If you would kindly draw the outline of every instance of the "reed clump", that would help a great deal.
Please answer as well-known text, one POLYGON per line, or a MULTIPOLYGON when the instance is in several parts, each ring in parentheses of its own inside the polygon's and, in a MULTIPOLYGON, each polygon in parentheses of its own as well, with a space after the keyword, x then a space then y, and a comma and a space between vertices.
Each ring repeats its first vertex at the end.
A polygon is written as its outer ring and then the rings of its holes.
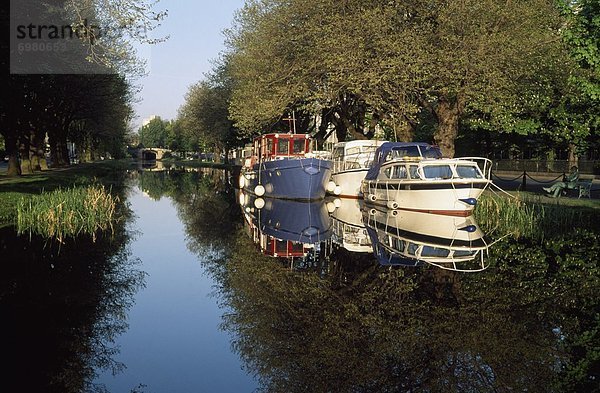
POLYGON ((478 201, 474 214, 479 225, 487 233, 495 232, 500 235, 511 234, 516 237, 525 237, 541 239, 562 234, 581 228, 593 229, 598 227, 598 215, 594 212, 590 213, 589 209, 585 208, 555 204, 551 205, 529 200, 524 200, 522 196, 511 197, 500 195, 484 194, 478 201))
POLYGON ((36 195, 21 198, 17 205, 17 230, 20 234, 30 232, 48 238, 54 238, 62 242, 65 237, 81 234, 90 234, 95 241, 96 232, 111 229, 116 216, 115 214, 118 198, 114 196, 101 185, 91 185, 91 186, 60 189, 36 195))

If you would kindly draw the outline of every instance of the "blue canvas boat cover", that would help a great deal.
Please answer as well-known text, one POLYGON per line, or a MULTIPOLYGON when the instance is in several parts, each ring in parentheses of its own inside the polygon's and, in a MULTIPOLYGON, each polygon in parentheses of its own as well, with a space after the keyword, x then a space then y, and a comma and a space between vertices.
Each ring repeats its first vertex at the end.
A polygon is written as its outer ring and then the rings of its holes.
POLYGON ((381 166, 386 160, 388 153, 396 150, 399 156, 431 158, 441 158, 441 154, 438 147, 422 142, 386 142, 377 148, 375 155, 375 159, 365 178, 367 180, 372 180, 376 179, 379 173, 381 166))

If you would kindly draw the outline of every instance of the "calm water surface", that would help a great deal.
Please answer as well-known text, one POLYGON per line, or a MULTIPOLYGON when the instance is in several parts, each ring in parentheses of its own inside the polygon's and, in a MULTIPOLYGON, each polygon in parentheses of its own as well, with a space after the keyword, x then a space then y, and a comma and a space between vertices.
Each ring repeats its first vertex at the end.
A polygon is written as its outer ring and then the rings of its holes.
POLYGON ((498 232, 497 223, 480 224, 473 220, 390 211, 349 200, 327 200, 314 204, 253 198, 230 188, 227 173, 211 170, 174 170, 157 172, 141 171, 122 173, 122 185, 114 188, 128 204, 121 207, 126 220, 116 225, 113 233, 97 237, 81 236, 61 244, 27 235, 17 236, 11 228, 0 229, 0 311, 4 358, 9 359, 0 391, 73 392, 249 392, 259 389, 275 392, 598 392, 600 377, 600 231, 594 218, 590 227, 516 236, 498 232))
POLYGON ((223 312, 213 295, 215 282, 203 267, 201 257, 191 252, 186 245, 187 236, 172 199, 165 196, 156 201, 136 187, 128 199, 136 219, 134 226, 139 233, 130 245, 131 253, 143 262, 138 268, 147 273, 146 286, 135 295, 135 303, 128 313, 129 330, 118 338, 117 343, 121 348, 116 360, 125 364, 127 368, 113 377, 110 373, 103 373, 96 381, 102 383, 112 392, 127 392, 142 383, 145 392, 188 392, 195 391, 218 392, 251 392, 256 386, 256 382, 243 371, 239 356, 231 352, 231 341, 228 334, 219 329, 223 312))

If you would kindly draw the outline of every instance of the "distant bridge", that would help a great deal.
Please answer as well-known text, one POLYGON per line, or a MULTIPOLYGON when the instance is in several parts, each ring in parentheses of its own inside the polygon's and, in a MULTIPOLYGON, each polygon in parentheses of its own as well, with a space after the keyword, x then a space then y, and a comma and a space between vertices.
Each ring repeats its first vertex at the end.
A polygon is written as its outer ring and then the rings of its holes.
POLYGON ((161 160, 163 157, 165 153, 170 152, 172 151, 168 149, 158 148, 142 148, 144 149, 139 149, 138 154, 138 159, 150 161, 151 160, 161 160))

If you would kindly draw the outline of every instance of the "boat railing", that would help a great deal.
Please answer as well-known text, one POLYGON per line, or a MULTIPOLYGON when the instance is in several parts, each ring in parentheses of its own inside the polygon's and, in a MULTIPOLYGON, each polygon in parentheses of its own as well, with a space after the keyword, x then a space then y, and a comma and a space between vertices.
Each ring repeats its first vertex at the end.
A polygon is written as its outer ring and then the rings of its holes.
POLYGON ((482 157, 460 157, 455 159, 458 159, 456 160, 469 161, 473 161, 477 163, 484 176, 487 180, 491 179, 492 162, 490 159, 482 157))

